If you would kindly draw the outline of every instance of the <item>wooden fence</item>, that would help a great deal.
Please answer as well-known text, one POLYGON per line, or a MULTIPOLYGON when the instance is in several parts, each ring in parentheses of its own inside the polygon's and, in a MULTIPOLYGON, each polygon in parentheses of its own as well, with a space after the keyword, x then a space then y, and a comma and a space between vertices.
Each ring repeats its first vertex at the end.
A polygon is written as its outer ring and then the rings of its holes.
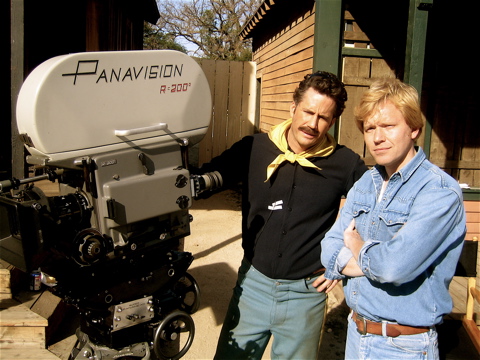
POLYGON ((197 59, 207 77, 211 91, 213 104, 212 119, 207 133, 198 146, 198 165, 208 162, 213 157, 218 155, 244 136, 255 133, 256 93, 256 66, 254 62, 225 61, 215 60, 197 59))

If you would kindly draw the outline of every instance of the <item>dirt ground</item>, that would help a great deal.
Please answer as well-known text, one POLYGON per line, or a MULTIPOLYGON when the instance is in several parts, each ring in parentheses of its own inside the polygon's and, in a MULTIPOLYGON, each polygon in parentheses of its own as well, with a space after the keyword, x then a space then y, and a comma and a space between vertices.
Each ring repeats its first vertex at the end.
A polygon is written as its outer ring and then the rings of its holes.
MULTIPOLYGON (((182 359, 189 360, 204 360, 213 359, 217 341, 230 298, 232 289, 235 285, 237 270, 240 264, 243 254, 241 246, 241 223, 240 198, 238 192, 229 189, 205 199, 194 202, 190 212, 193 217, 191 225, 191 235, 185 239, 185 251, 191 252, 195 258, 188 272, 195 278, 200 288, 201 294, 199 310, 192 315, 195 325, 195 336, 192 346, 182 359)), ((322 359, 328 360, 343 359, 346 325, 347 309, 342 303, 343 297, 342 289, 337 286, 336 290, 329 298, 329 308, 320 353, 322 359)), ((63 337, 51 345, 48 349, 63 360, 67 360, 68 356, 76 341, 76 337, 71 330, 63 333, 63 337)), ((270 346, 266 352, 263 359, 270 359, 270 346)))

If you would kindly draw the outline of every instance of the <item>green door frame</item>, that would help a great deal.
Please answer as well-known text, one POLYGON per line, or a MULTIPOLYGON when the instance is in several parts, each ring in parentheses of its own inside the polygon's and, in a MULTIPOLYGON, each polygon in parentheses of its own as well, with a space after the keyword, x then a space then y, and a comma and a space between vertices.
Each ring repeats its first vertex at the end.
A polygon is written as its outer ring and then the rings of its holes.
MULTIPOLYGON (((327 71, 339 76, 341 71, 341 61, 342 35, 343 31, 342 27, 343 19, 343 0, 316 0, 315 9, 314 42, 313 67, 313 71, 327 71)), ((337 121, 333 127, 328 132, 337 139, 339 122, 337 121)))
MULTIPOLYGON (((416 88, 420 98, 421 97, 423 81, 424 64, 425 54, 426 40, 428 21, 428 11, 433 5, 433 0, 410 0, 406 47, 405 60, 404 81, 416 88)), ((424 132, 424 140, 423 149, 428 159, 430 155, 432 128, 430 121, 426 121, 424 132)))
MULTIPOLYGON (((313 71, 324 70, 341 76, 342 55, 347 55, 377 58, 382 56, 374 49, 356 49, 343 47, 343 0, 316 0, 315 15, 314 42, 313 71)), ((408 19, 406 52, 405 59, 404 81, 415 87, 420 95, 422 87, 428 15, 428 11, 432 6, 434 0, 410 0, 408 19)), ((423 148, 428 158, 430 153, 431 131, 431 124, 427 122, 424 129, 425 139, 423 148)), ((339 130, 338 123, 329 131, 335 138, 339 130)))

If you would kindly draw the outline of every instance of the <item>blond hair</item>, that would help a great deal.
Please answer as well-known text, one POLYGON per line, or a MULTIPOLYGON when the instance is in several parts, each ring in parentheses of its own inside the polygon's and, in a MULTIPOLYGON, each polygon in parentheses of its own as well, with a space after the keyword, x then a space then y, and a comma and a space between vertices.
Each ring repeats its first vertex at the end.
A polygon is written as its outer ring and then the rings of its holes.
POLYGON ((364 129, 363 127, 364 121, 374 115, 382 104, 389 101, 401 112, 407 124, 413 131, 418 130, 417 138, 421 134, 424 123, 424 117, 421 111, 417 91, 413 86, 406 84, 397 79, 391 78, 387 78, 374 81, 369 88, 363 95, 359 104, 355 109, 355 122, 360 131, 363 133, 364 129))

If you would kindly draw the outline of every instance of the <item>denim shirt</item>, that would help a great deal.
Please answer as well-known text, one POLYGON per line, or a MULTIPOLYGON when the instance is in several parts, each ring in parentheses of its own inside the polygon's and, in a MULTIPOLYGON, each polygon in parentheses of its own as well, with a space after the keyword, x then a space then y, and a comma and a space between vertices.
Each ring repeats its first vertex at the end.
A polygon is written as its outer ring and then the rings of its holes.
POLYGON ((448 289, 461 252, 466 231, 466 222, 461 189, 453 178, 427 160, 422 149, 418 147, 416 156, 399 171, 392 175, 380 199, 384 170, 382 166, 376 166, 364 174, 349 192, 339 218, 320 244, 322 248, 321 259, 327 270, 324 276, 329 279, 344 279, 345 300, 350 308, 370 320, 395 322, 412 326, 431 326, 441 323, 444 315, 451 312, 452 302, 448 289), (340 272, 353 254, 344 246, 343 233, 354 217, 357 230, 365 242, 359 254, 358 264, 365 275, 360 277, 345 277, 340 272))

